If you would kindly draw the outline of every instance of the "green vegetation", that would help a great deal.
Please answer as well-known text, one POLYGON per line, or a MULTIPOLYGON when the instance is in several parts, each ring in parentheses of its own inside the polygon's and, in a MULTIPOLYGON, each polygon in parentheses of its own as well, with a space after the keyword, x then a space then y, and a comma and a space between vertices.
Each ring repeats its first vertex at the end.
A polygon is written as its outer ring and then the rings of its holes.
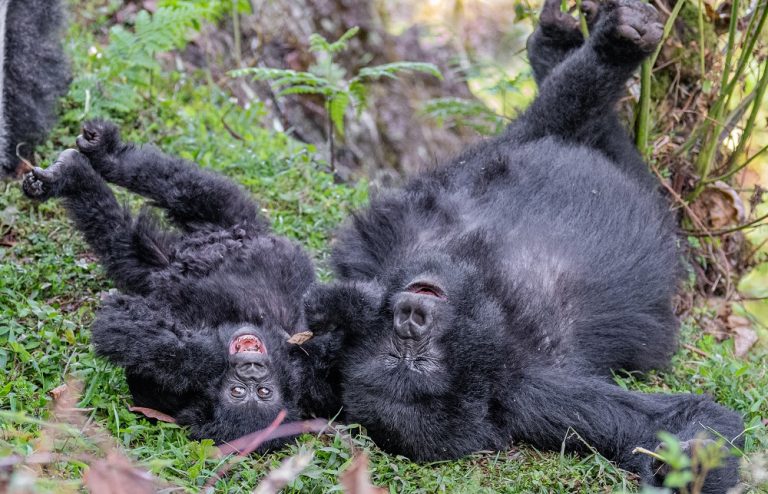
MULTIPOLYGON (((17 182, 0 183, 0 376, 0 461, 15 455, 29 458, 42 451, 61 454, 40 465, 26 465, 10 470, 0 465, 0 491, 8 480, 12 486, 34 484, 36 492, 78 492, 89 456, 101 456, 94 436, 54 422, 51 392, 72 376, 84 383, 78 406, 89 422, 103 428, 129 457, 167 483, 189 492, 199 492, 222 466, 210 442, 191 442, 175 424, 153 423, 129 411, 130 397, 121 371, 94 357, 90 349, 88 329, 102 292, 112 287, 61 209, 54 201, 37 206, 23 199, 17 182)), ((110 10, 93 1, 77 3, 79 12, 67 38, 77 77, 62 107, 62 120, 40 154, 42 163, 49 163, 61 149, 71 146, 84 118, 107 117, 122 123, 126 140, 155 143, 164 149, 224 173, 248 187, 260 201, 276 230, 307 245, 323 268, 331 231, 350 211, 366 201, 366 183, 337 185, 311 146, 299 144, 263 125, 264 109, 258 102, 242 109, 204 72, 165 71, 154 55, 183 45, 190 31, 199 28, 201 21, 216 19, 232 10, 212 7, 220 2, 168 1, 153 15, 140 13, 133 28, 111 28, 108 41, 102 37, 110 10)), ((330 435, 302 437, 296 444, 266 456, 253 455, 238 462, 215 486, 217 492, 251 492, 261 477, 285 458, 309 450, 313 460, 285 492, 340 492, 339 477, 359 450, 369 453, 372 482, 394 492, 472 492, 617 492, 637 490, 634 478, 596 454, 584 456, 540 452, 521 444, 507 451, 474 455, 461 460, 421 465, 382 453, 351 425, 330 435)), ((723 404, 745 413, 748 427, 744 461, 746 482, 760 472, 760 452, 768 450, 768 435, 760 420, 768 415, 768 372, 764 354, 751 354, 747 360, 734 357, 732 343, 718 343, 687 324, 682 338, 688 346, 676 356, 671 371, 643 376, 617 376, 620 385, 645 391, 711 393, 723 404)))
POLYGON ((426 73, 438 78, 442 77, 438 69, 432 63, 411 62, 403 61, 363 68, 353 77, 346 79, 346 71, 334 61, 334 57, 346 49, 349 41, 356 35, 359 29, 353 26, 336 41, 330 42, 320 35, 314 34, 310 36, 310 49, 317 57, 318 61, 305 72, 286 69, 257 67, 235 70, 229 74, 235 77, 248 76, 255 80, 271 82, 278 91, 277 96, 281 97, 293 94, 309 94, 322 96, 327 116, 329 153, 332 171, 334 168, 334 131, 344 138, 345 122, 345 114, 350 104, 354 105, 358 116, 366 108, 368 99, 368 84, 382 78, 395 78, 399 72, 407 71, 426 73))

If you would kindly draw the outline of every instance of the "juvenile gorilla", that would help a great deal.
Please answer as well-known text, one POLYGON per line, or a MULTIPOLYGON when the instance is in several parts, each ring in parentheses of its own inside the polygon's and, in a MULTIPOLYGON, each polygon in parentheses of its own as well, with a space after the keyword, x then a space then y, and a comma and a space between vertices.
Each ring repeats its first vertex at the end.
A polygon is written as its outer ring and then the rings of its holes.
MULTIPOLYGON (((696 441, 698 433, 714 439, 709 427, 741 446, 742 418, 704 396, 648 394, 627 391, 611 383, 610 370, 644 371, 667 365, 676 345, 676 321, 670 304, 680 272, 674 222, 637 151, 620 125, 614 107, 632 73, 658 43, 663 31, 653 8, 636 0, 612 0, 598 8, 588 3, 592 33, 584 43, 575 19, 559 11, 560 0, 548 0, 528 49, 541 92, 533 103, 501 136, 470 149, 449 164, 411 179, 403 188, 374 199, 341 231, 332 257, 339 282, 313 291, 307 301, 307 317, 312 331, 332 333, 344 341, 340 367, 345 419, 362 424, 381 448, 419 460, 451 459, 479 450, 500 450, 519 440, 549 450, 587 451, 587 444, 650 484, 660 485, 666 471, 645 455, 632 453, 634 447, 658 448, 657 431, 671 431, 690 449, 710 440, 696 441)), ((707 476, 705 492, 722 493, 737 482, 737 462, 733 458, 707 476)))
POLYGON ((325 351, 330 353, 329 338, 314 339, 300 348, 285 341, 292 335, 307 330, 301 300, 314 278, 312 262, 298 245, 273 234, 253 201, 240 188, 224 178, 151 148, 121 143, 116 126, 102 122, 87 123, 77 141, 80 152, 68 149, 47 169, 36 168, 25 177, 23 188, 27 196, 41 200, 59 196, 76 224, 122 293, 110 297, 99 311, 92 329, 95 352, 124 368, 135 404, 165 412, 190 429, 191 437, 227 441, 267 426, 284 408, 290 421, 315 413, 331 417, 339 408, 328 385, 325 351), (144 211, 136 220, 118 204, 106 180, 153 200, 183 232, 163 231, 144 211))

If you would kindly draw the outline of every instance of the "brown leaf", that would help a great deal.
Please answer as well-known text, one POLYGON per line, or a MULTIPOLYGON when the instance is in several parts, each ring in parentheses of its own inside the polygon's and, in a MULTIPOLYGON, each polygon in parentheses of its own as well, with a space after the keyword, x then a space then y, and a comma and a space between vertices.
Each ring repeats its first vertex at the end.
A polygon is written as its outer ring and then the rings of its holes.
POLYGON ((314 336, 312 331, 305 331, 303 332, 296 333, 289 338, 287 342, 292 344, 301 345, 309 340, 314 336))
POLYGON ((730 314, 726 319, 729 329, 733 330, 740 327, 750 327, 751 324, 748 318, 734 314, 730 314))
POLYGON ((54 388, 48 392, 51 397, 55 400, 59 400, 64 393, 68 391, 68 385, 65 383, 54 388))
POLYGON ((734 352, 737 357, 744 357, 752 346, 758 341, 758 337, 755 331, 748 327, 739 327, 734 330, 734 344, 735 350, 734 352))
POLYGON ((368 467, 369 460, 367 454, 361 454, 356 456, 349 468, 339 477, 345 493, 350 494, 383 494, 387 492, 386 489, 374 486, 371 482, 368 467))
POLYGON ((253 492, 253 494, 276 494, 284 487, 294 480, 310 463, 313 457, 312 452, 302 452, 283 461, 279 467, 269 472, 266 477, 262 480, 253 492))
POLYGON ((715 229, 720 229, 730 225, 737 224, 745 219, 745 210, 743 202, 738 193, 730 186, 723 182, 717 181, 704 190, 696 201, 691 205, 691 209, 696 215, 700 219, 704 222, 707 227, 715 229))
POLYGON ((88 491, 94 494, 152 494, 156 492, 152 476, 147 472, 134 467, 127 459, 116 451, 111 451, 105 460, 95 460, 83 475, 83 479, 88 491))
POLYGON ((176 419, 162 412, 149 408, 145 407, 129 406, 129 411, 141 414, 145 416, 162 422, 171 423, 176 423, 176 419))

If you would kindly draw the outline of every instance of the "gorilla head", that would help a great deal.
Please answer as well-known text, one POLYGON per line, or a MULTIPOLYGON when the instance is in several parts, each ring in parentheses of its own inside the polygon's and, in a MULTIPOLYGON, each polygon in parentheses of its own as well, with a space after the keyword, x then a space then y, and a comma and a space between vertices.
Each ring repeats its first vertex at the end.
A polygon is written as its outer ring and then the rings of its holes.
POLYGON ((498 432, 484 420, 490 411, 488 406, 496 378, 510 354, 498 352, 498 347, 504 339, 506 311, 495 276, 489 276, 480 252, 488 252, 481 236, 471 234, 448 244, 442 253, 415 254, 373 281, 340 283, 315 289, 308 298, 308 312, 312 329, 322 332, 335 325, 344 333, 342 401, 346 420, 365 425, 370 436, 385 450, 419 460, 441 459, 458 456, 493 445, 504 446, 498 432), (468 435, 452 431, 473 431, 468 435))

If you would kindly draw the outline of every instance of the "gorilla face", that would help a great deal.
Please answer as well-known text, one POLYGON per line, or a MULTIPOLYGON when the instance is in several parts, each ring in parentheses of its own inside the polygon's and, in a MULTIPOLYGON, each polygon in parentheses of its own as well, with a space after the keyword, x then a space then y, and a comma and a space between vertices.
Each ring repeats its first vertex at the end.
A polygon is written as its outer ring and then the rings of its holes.
POLYGON ((494 378, 503 365, 498 362, 497 346, 502 340, 501 330, 504 326, 504 313, 493 297, 488 296, 474 265, 431 259, 425 262, 415 262, 401 270, 385 285, 374 282, 354 287, 366 293, 367 305, 355 308, 366 313, 357 315, 356 321, 365 321, 361 327, 344 327, 347 342, 343 368, 343 400, 347 420, 363 424, 372 438, 386 450, 420 460, 446 457, 447 450, 452 457, 471 452, 483 441, 486 445, 491 434, 484 430, 494 378), (458 437, 452 430, 476 430, 476 435, 468 438, 458 437))
POLYGON ((226 402, 233 407, 245 407, 252 403, 254 404, 275 402, 279 403, 281 399, 280 392, 273 377, 272 366, 267 347, 256 334, 255 328, 246 326, 235 333, 230 339, 228 347, 228 358, 229 364, 227 373, 223 381, 221 400, 226 402))
MULTIPOLYGON (((226 354, 226 365, 222 370, 220 378, 210 381, 204 392, 209 399, 209 406, 198 408, 202 413, 195 414, 189 424, 191 436, 198 438, 210 438, 219 443, 233 440, 268 426, 284 408, 287 412, 287 421, 298 420, 300 415, 295 404, 293 390, 298 382, 298 369, 294 361, 291 345, 276 331, 269 331, 262 327, 248 324, 219 329, 218 352, 226 354)), ((260 449, 269 449, 280 445, 285 441, 273 441, 260 449)), ((191 403, 194 408, 199 404, 191 403)))
MULTIPOLYGON (((284 408, 287 412, 286 421, 298 420, 301 415, 296 404, 302 364, 297 352, 302 350, 287 342, 288 334, 282 329, 263 323, 259 325, 251 324, 224 324, 218 327, 177 334, 182 346, 168 346, 167 352, 176 358, 168 363, 178 365, 177 381, 184 380, 186 386, 175 389, 164 380, 170 373, 161 374, 157 358, 152 358, 153 373, 127 371, 128 383, 136 405, 155 409, 174 417, 179 424, 189 427, 190 436, 196 439, 210 438, 219 443, 235 439, 268 426, 284 408)), ((266 449, 278 446, 283 442, 272 442, 261 449, 266 449)))

